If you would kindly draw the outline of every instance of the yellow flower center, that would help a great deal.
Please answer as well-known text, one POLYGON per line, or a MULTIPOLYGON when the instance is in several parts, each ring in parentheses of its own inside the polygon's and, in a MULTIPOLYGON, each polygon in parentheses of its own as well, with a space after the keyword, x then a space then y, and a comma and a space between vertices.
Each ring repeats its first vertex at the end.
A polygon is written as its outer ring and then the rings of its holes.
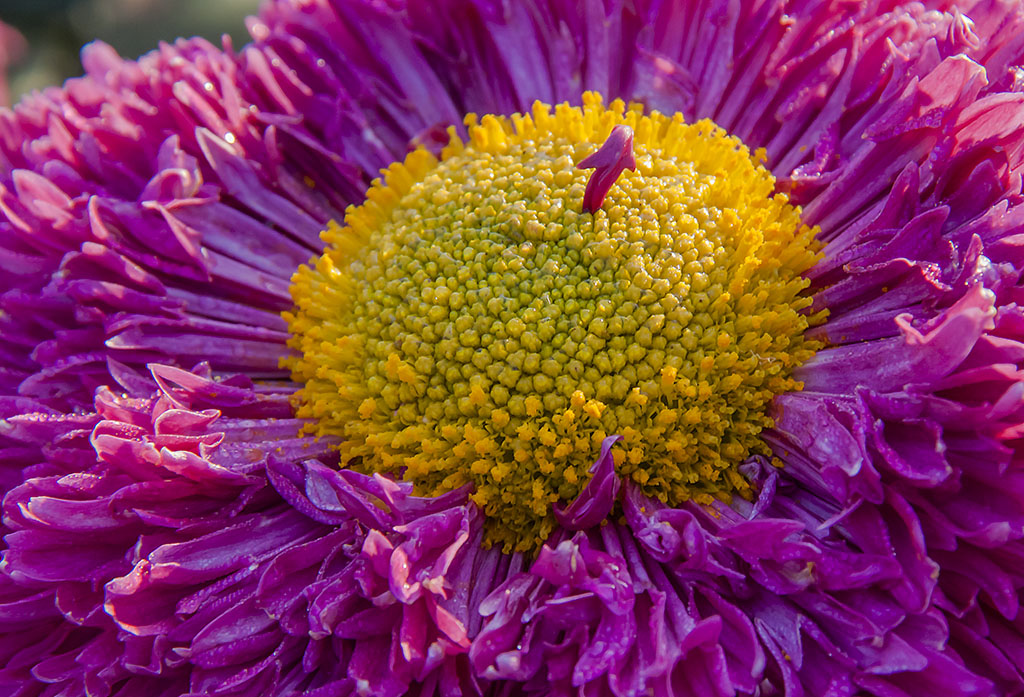
POLYGON ((469 140, 464 144, 455 134, 439 160, 421 148, 390 168, 368 190, 366 203, 347 210, 344 227, 333 223, 324 231, 325 253, 293 276, 294 312, 286 314, 297 356, 284 361, 302 387, 297 396, 298 412, 317 434, 339 436, 342 462, 361 471, 389 473, 413 482, 419 494, 436 495, 472 482, 474 500, 487 515, 487 538, 509 550, 534 550, 553 530, 552 503, 569 501, 581 493, 604 437, 622 435, 614 450, 617 473, 638 483, 645 493, 672 504, 749 494, 749 485, 736 468, 752 454, 770 454, 758 434, 773 425, 768 411, 774 395, 801 388, 791 373, 819 347, 802 334, 816 319, 801 312, 810 304, 801 274, 817 261, 814 233, 775 186, 761 151, 755 154, 708 120, 696 124, 614 102, 607 108, 589 92, 582 107, 534 105, 531 115, 468 117, 469 140), (584 214, 581 207, 589 173, 576 168, 621 123, 633 128, 636 170, 623 172, 597 211, 584 214))

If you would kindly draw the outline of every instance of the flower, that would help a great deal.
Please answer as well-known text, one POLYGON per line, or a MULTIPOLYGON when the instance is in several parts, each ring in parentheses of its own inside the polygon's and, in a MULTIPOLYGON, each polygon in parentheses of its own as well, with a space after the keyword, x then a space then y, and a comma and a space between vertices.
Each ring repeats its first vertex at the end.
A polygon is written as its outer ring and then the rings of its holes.
MULTIPOLYGON (((945 5, 824 2, 584 3, 472 0, 401 3, 276 0, 248 25, 254 42, 238 50, 194 40, 165 45, 135 63, 96 43, 82 51, 86 76, 24 99, 1 116, 0 437, 4 546, 0 586, 0 686, 17 695, 854 695, 1014 695, 1024 691, 1020 600, 1024 487, 1017 465, 1022 385, 1019 234, 1024 123, 1021 71, 1024 15, 1015 2, 945 5), (782 380, 749 447, 714 446, 737 496, 691 500, 644 484, 648 456, 629 459, 630 434, 589 426, 591 456, 573 465, 577 482, 540 484, 537 542, 517 552, 494 544, 500 504, 487 508, 471 451, 503 463, 513 438, 488 442, 481 421, 461 425, 455 465, 430 491, 400 467, 435 467, 441 458, 416 458, 393 469, 384 456, 396 443, 344 430, 379 409, 356 391, 376 377, 394 381, 396 399, 373 424, 390 424, 428 370, 391 348, 357 380, 335 382, 342 400, 317 413, 308 396, 329 371, 302 313, 365 281, 354 266, 329 267, 333 253, 378 253, 371 240, 405 209, 399 198, 436 175, 429 206, 447 205, 447 183, 472 170, 467 192, 499 185, 479 166, 488 138, 512 140, 537 100, 571 119, 598 108, 588 90, 638 105, 609 106, 601 129, 573 128, 561 188, 582 204, 588 171, 573 168, 602 143, 585 138, 635 119, 636 171, 623 175, 575 218, 643 227, 614 208, 656 159, 637 121, 657 109, 679 129, 709 118, 744 168, 776 179, 763 193, 802 240, 795 209, 819 240, 750 258, 753 264, 795 261, 781 312, 801 317, 784 335, 806 352, 773 354, 782 380), (456 169, 447 128, 475 155, 456 169), (304 284, 321 267, 341 285, 304 284)), ((529 428, 547 406, 532 380, 520 414, 493 417, 479 367, 468 360, 450 382, 465 385, 466 417, 529 428)), ((549 413, 599 420, 614 414, 617 368, 601 373, 549 413)), ((713 343, 662 363, 632 405, 675 386, 685 364, 728 353, 728 331, 717 328, 713 343)), ((719 179, 740 190, 748 174, 732 174, 683 191, 715 226, 738 210, 709 197, 719 179)), ((662 447, 673 418, 654 411, 640 445, 662 447)), ((524 204, 521 221, 499 218, 523 234, 537 209, 524 204)), ((444 450, 431 433, 409 433, 413 445, 444 450)))
POLYGON ((8 72, 10 65, 18 61, 25 49, 25 39, 17 30, 4 23, 0 22, 0 105, 9 106, 11 102, 10 98, 8 80, 8 72))

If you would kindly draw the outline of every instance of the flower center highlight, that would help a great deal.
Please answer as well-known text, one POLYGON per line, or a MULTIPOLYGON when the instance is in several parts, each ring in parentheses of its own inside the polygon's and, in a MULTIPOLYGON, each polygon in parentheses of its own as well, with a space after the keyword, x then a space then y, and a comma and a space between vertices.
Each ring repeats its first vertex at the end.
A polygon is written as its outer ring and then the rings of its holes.
POLYGON ((360 471, 389 473, 413 482, 418 494, 437 495, 472 482, 474 500, 486 514, 488 540, 510 550, 533 550, 549 536, 554 524, 551 504, 573 500, 583 488, 605 437, 622 436, 613 451, 617 473, 639 485, 646 494, 672 504, 751 494, 738 466, 752 454, 771 455, 758 434, 773 425, 769 410, 774 395, 802 388, 791 373, 820 346, 803 335, 821 317, 808 317, 803 273, 818 260, 813 230, 805 225, 757 154, 708 120, 693 124, 614 101, 606 109, 597 95, 587 93, 582 107, 535 105, 530 115, 467 117, 468 142, 452 135, 439 160, 422 148, 390 167, 370 187, 365 204, 347 209, 344 227, 332 222, 322 235, 327 250, 293 277, 294 312, 286 313, 297 355, 284 361, 301 387, 296 411, 318 435, 338 436, 341 462, 360 471), (576 168, 621 124, 632 128, 635 171, 623 171, 593 214, 582 205, 591 171, 576 168))

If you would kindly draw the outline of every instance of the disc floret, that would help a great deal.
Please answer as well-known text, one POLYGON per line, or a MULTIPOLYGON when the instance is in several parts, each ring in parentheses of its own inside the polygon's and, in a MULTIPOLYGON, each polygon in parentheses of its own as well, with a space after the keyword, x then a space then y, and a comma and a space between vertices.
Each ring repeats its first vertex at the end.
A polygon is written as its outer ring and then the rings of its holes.
POLYGON ((293 277, 294 312, 287 315, 297 356, 286 362, 303 387, 297 395, 298 412, 317 434, 341 436, 340 455, 347 466, 405 477, 423 494, 438 494, 472 482, 474 499, 488 517, 488 536, 508 549, 533 550, 552 530, 551 504, 578 496, 606 436, 623 436, 614 453, 618 472, 664 502, 709 501, 750 490, 736 467, 752 454, 770 454, 758 434, 772 426, 769 408, 774 395, 801 388, 791 374, 818 346, 803 335, 811 322, 802 274, 816 262, 814 234, 775 186, 763 158, 707 120, 695 124, 614 102, 606 109, 596 95, 587 94, 582 107, 535 105, 530 115, 469 117, 466 143, 454 134, 439 160, 421 148, 391 167, 372 186, 363 205, 349 209, 343 226, 332 223, 322 235, 327 251, 293 277), (582 212, 588 174, 576 168, 621 124, 632 129, 636 170, 621 172, 598 210, 582 212))

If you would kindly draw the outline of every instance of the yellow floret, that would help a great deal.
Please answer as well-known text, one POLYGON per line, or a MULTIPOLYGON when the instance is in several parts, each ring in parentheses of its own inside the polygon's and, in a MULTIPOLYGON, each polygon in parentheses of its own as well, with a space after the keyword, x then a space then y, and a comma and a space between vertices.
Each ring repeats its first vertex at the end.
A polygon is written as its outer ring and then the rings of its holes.
POLYGON ((581 107, 535 105, 528 115, 467 117, 468 139, 452 136, 440 159, 421 149, 381 173, 362 205, 349 208, 343 226, 332 222, 322 234, 326 251, 293 276, 294 309, 286 314, 296 355, 284 362, 302 387, 296 397, 297 412, 317 435, 339 436, 341 461, 363 471, 405 476, 421 495, 436 495, 470 482, 487 519, 486 538, 508 550, 534 551, 554 527, 549 504, 577 497, 606 434, 625 436, 613 452, 619 474, 636 482, 645 493, 672 504, 751 494, 737 466, 753 454, 771 455, 759 434, 772 423, 769 411, 774 395, 801 388, 792 371, 820 347, 803 333, 825 317, 810 314, 804 273, 819 258, 814 237, 764 165, 764 158, 708 120, 693 124, 616 101, 606 108, 595 94, 586 94, 581 107), (621 123, 633 128, 636 171, 623 172, 596 213, 581 212, 589 172, 575 168, 621 123))

